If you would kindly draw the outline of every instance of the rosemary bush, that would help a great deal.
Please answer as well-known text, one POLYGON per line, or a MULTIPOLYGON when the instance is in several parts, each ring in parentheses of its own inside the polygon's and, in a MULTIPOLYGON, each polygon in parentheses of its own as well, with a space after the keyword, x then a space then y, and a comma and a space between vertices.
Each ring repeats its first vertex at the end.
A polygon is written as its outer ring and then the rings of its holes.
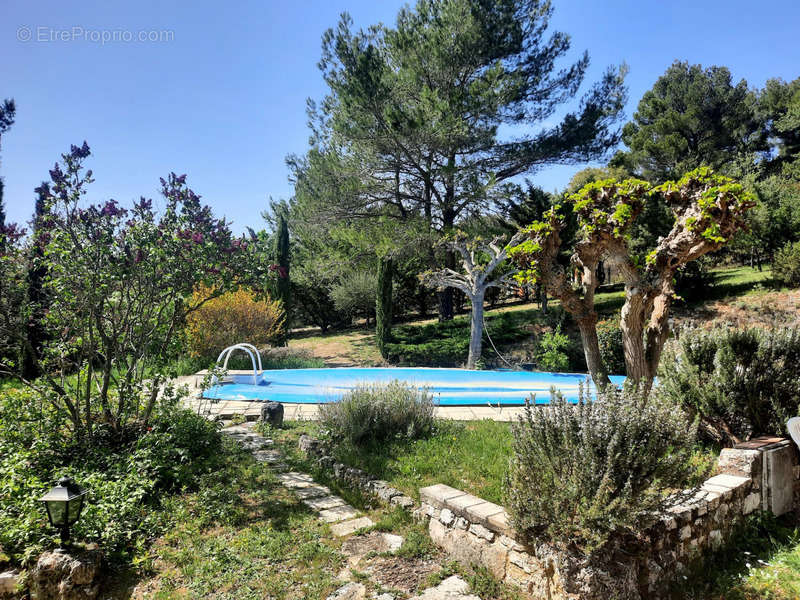
POLYGON ((629 388, 621 391, 609 389, 592 402, 581 389, 579 403, 572 405, 553 389, 549 406, 528 405, 524 414, 513 427, 513 451, 508 480, 508 504, 513 525, 527 542, 546 541, 588 553, 602 548, 616 537, 634 533, 652 524, 667 504, 668 491, 685 487, 693 469, 689 460, 695 443, 696 425, 691 423, 682 409, 654 394, 647 398, 629 388))
POLYGON ((731 444, 758 434, 784 434, 787 418, 797 415, 800 401, 800 328, 765 329, 759 328, 737 329, 722 327, 711 330, 690 329, 682 332, 679 338, 668 343, 660 363, 659 388, 661 394, 699 416, 702 421, 702 432, 716 441, 731 444))
POLYGON ((340 401, 320 405, 320 427, 333 442, 348 442, 358 446, 371 442, 392 439, 415 439, 427 436, 433 431, 435 421, 433 398, 428 392, 397 381, 384 385, 373 384, 360 386, 347 393, 340 401))

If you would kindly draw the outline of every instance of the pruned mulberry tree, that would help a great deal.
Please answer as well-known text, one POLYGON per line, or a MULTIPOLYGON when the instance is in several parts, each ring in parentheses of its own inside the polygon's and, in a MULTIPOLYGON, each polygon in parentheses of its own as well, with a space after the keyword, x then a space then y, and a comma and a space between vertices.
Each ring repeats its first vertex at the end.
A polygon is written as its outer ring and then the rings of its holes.
POLYGON ((484 299, 486 292, 490 287, 502 287, 516 274, 517 269, 498 271, 498 267, 507 260, 509 251, 526 238, 526 233, 520 231, 507 244, 502 245, 502 237, 497 237, 487 243, 479 238, 473 239, 463 232, 459 232, 443 240, 442 245, 455 252, 461 258, 463 273, 449 268, 423 273, 421 277, 423 283, 429 287, 444 288, 449 287, 458 289, 465 293, 471 303, 471 318, 470 341, 467 365, 467 369, 474 369, 481 355, 482 345, 484 299))
POLYGON ((701 167, 684 175, 681 179, 653 187, 645 181, 634 179, 607 179, 588 184, 567 198, 568 207, 555 206, 545 214, 544 219, 524 228, 527 238, 509 252, 520 269, 516 276, 522 282, 540 282, 552 296, 559 298, 564 309, 573 316, 581 333, 588 370, 596 384, 603 385, 610 381, 600 356, 596 327, 598 316, 593 302, 597 285, 597 264, 602 260, 617 267, 625 286, 625 301, 620 315, 626 367, 629 379, 646 391, 652 386, 662 349, 669 333, 668 320, 670 307, 675 295, 675 275, 686 264, 727 244, 734 234, 745 227, 745 214, 754 204, 752 197, 734 180, 714 173, 709 167, 701 167), (646 196, 657 193, 668 205, 674 217, 673 227, 643 259, 633 254, 629 248, 631 227, 643 210, 646 196), (560 234, 564 225, 564 209, 571 209, 577 216, 579 230, 569 264, 558 259, 563 250, 560 234), (572 285, 575 271, 580 285, 572 285))

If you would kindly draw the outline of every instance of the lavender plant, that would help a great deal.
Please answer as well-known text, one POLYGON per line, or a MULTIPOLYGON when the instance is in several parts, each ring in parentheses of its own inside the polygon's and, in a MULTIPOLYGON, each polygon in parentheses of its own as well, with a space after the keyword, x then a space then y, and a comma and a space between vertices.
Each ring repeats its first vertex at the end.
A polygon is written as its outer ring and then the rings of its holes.
POLYGON ((320 427, 334 443, 345 442, 360 446, 370 442, 401 438, 411 440, 427 436, 433 431, 435 423, 433 398, 426 390, 413 387, 399 381, 394 381, 384 385, 375 384, 359 386, 346 394, 339 401, 321 404, 319 413, 320 427))

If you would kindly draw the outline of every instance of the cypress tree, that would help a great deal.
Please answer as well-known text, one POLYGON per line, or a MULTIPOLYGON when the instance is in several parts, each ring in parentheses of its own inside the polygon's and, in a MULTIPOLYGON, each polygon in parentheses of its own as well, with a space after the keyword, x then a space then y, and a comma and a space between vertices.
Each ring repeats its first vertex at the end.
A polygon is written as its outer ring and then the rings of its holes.
MULTIPOLYGON (((16 111, 16 108, 13 99, 5 99, 0 105, 0 142, 2 137, 14 123, 16 111)), ((4 185, 2 178, 0 178, 0 245, 4 246, 5 242, 5 237, 4 233, 6 222, 5 206, 3 197, 4 185)))
POLYGON ((23 377, 30 380, 40 375, 37 357, 39 350, 46 338, 46 333, 42 323, 44 316, 44 308, 47 303, 43 285, 44 279, 47 273, 43 258, 46 241, 44 235, 47 226, 49 187, 48 182, 42 182, 41 186, 35 189, 37 195, 34 210, 31 253, 28 271, 28 285, 27 296, 31 309, 27 327, 27 333, 28 345, 23 349, 22 362, 23 377))
MULTIPOLYGON (((291 320, 291 293, 289 273, 290 264, 289 245, 289 237, 288 224, 284 212, 279 212, 277 226, 274 241, 273 256, 276 264, 278 265, 278 277, 276 285, 277 298, 281 300, 286 314, 286 329, 288 330, 291 320)), ((280 340, 278 340, 279 345, 287 345, 288 334, 284 333, 280 340)))
POLYGON ((389 340, 391 335, 392 317, 393 308, 392 299, 393 259, 386 257, 378 260, 377 294, 376 303, 376 342, 383 358, 387 358, 386 344, 389 340))

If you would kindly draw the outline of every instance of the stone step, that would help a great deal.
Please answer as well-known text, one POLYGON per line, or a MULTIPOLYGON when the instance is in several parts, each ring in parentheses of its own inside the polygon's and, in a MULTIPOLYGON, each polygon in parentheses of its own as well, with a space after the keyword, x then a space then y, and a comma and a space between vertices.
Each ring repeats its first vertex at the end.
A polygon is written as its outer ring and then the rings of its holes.
POLYGON ((330 509, 337 507, 346 505, 347 503, 340 497, 332 495, 305 499, 302 502, 313 509, 318 511, 330 509))
POLYGON ((345 505, 335 507, 330 509, 326 509, 319 512, 319 518, 328 523, 333 523, 351 519, 356 517, 360 514, 356 509, 351 506, 345 504, 345 505))
POLYGON ((364 516, 354 519, 340 522, 332 525, 331 528, 332 533, 338 537, 343 537, 351 534, 360 529, 366 528, 374 525, 374 522, 368 517, 364 516))
POLYGON ((316 484, 310 475, 297 472, 287 472, 279 474, 278 478, 284 486, 290 489, 296 489, 309 487, 316 484))
POLYGON ((330 489, 325 486, 319 485, 314 485, 304 488, 299 488, 293 491, 300 499, 304 499, 315 498, 328 495, 330 494, 330 489))

